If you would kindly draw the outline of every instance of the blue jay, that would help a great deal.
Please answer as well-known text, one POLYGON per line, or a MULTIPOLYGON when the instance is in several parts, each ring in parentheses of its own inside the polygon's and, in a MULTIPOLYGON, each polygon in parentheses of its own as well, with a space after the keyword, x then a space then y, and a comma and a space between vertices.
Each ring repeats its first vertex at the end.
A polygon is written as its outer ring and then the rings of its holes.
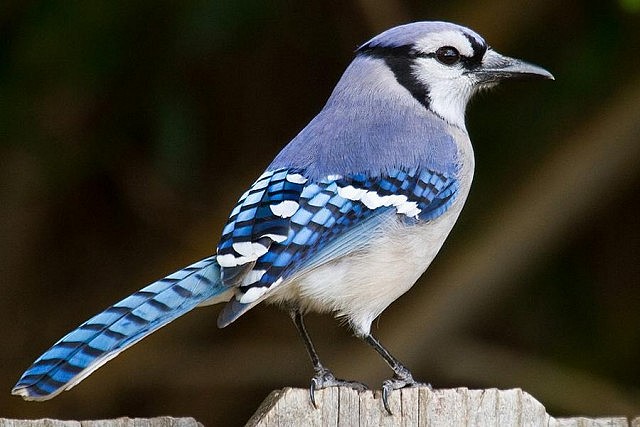
POLYGON ((358 336, 375 349, 393 370, 393 377, 382 384, 385 409, 390 391, 418 384, 409 370, 370 333, 372 321, 412 286, 431 263, 458 218, 471 185, 474 168, 473 150, 465 125, 465 107, 473 94, 506 79, 529 78, 554 79, 550 73, 542 68, 497 53, 473 30, 447 22, 417 22, 389 29, 360 46, 321 112, 278 154, 266 170, 240 198, 222 232, 216 254, 180 270, 132 294, 79 326, 52 346, 22 375, 12 392, 28 400, 46 400, 74 386, 129 346, 198 306, 227 302, 218 317, 218 327, 225 327, 262 301, 287 308, 312 360, 314 371, 309 394, 313 403, 316 389, 343 385, 363 391, 363 383, 338 379, 321 363, 302 320, 306 312, 329 312, 344 320, 358 336))

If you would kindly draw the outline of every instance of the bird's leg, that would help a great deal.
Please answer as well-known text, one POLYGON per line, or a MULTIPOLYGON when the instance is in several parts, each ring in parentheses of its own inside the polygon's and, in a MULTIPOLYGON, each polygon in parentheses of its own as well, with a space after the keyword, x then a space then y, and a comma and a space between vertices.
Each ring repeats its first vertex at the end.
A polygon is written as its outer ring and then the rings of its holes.
POLYGON ((382 345, 375 337, 370 334, 368 334, 361 338, 377 351, 394 372, 393 378, 384 381, 382 389, 382 398, 384 407, 389 414, 392 414, 388 402, 388 397, 392 391, 406 387, 416 387, 425 386, 431 388, 430 384, 421 383, 414 380, 410 371, 385 348, 382 345))
POLYGON ((320 360, 308 333, 305 326, 302 313, 297 309, 290 310, 290 315, 305 345, 307 351, 311 359, 314 368, 315 374, 311 381, 309 392, 310 399, 314 407, 317 408, 315 400, 315 390, 318 390, 330 387, 341 386, 349 387, 358 391, 365 391, 368 387, 364 384, 359 382, 340 379, 335 378, 334 374, 328 369, 324 367, 320 360))

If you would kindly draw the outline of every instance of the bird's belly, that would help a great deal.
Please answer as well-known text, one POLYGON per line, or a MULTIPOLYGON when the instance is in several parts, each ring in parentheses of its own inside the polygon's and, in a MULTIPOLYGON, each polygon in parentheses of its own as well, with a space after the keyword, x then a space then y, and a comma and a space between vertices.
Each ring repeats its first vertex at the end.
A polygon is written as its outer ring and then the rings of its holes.
POLYGON ((368 244, 360 250, 347 256, 327 263, 293 280, 273 295, 279 301, 294 301, 302 310, 322 312, 330 311, 347 320, 357 334, 367 334, 374 319, 390 304, 409 289, 427 268, 436 255, 450 231, 459 213, 456 203, 448 213, 434 220, 418 225, 407 225, 400 221, 395 221, 371 238, 368 244))

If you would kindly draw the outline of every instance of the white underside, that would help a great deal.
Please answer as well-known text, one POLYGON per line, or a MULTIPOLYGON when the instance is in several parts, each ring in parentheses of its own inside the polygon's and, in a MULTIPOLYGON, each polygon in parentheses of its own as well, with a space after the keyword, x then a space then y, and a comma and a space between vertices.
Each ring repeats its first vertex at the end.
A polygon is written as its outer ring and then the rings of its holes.
POLYGON ((284 297, 297 295, 296 302, 303 310, 324 312, 330 311, 345 319, 359 335, 369 333, 371 323, 394 301, 412 287, 433 260, 441 247, 455 220, 452 214, 441 219, 417 226, 408 227, 398 221, 386 228, 385 232, 371 239, 369 244, 362 250, 349 256, 328 263, 296 279, 287 290, 289 295, 285 295, 285 288, 279 293, 284 297))

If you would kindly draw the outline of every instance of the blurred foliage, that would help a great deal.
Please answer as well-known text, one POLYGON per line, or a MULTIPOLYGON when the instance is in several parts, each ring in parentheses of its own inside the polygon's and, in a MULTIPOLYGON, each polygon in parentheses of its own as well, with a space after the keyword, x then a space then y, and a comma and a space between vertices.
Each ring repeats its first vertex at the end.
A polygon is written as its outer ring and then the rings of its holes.
POLYGON ((622 8, 629 12, 636 13, 640 10, 640 1, 636 0, 620 0, 620 4, 622 8))
MULTIPOLYGON (((194 313, 129 351, 72 391, 44 404, 26 403, 7 394, 25 367, 58 338, 92 314, 152 280, 212 252, 232 204, 276 154, 319 110, 358 45, 387 27, 407 21, 439 19, 463 23, 482 33, 497 50, 541 65, 554 72, 557 82, 506 85, 472 102, 467 124, 476 148, 477 170, 473 191, 458 226, 434 268, 452 252, 501 218, 495 214, 554 152, 560 142, 591 127, 607 105, 638 79, 640 43, 639 1, 574 0, 566 2, 450 1, 310 2, 215 1, 58 2, 54 1, 5 2, 0 7, 0 258, 3 293, 0 308, 2 331, 0 417, 104 418, 122 416, 191 415, 208 425, 241 425, 273 387, 306 386, 311 370, 286 316, 270 308, 257 308, 227 330, 215 330, 216 307, 194 313), (484 17, 487 10, 505 10, 504 15, 484 17), (394 16, 376 13, 377 9, 394 11, 394 16)), ((497 299, 469 333, 492 344, 602 378, 632 400, 639 395, 640 326, 637 314, 640 298, 639 160, 607 194, 593 194, 593 207, 563 238, 544 250, 536 267, 511 278, 515 292, 497 299)), ((311 320, 313 334, 329 359, 346 357, 352 337, 327 316, 311 320)), ((496 386, 471 375, 461 385, 445 373, 413 368, 434 385, 496 386)), ((551 400, 545 403, 559 415, 571 409, 551 400)), ((378 365, 371 368, 376 381, 389 373, 378 365)), ((527 387, 526 378, 512 378, 511 386, 527 387)), ((402 311, 403 298, 389 312, 402 311)), ((555 183, 539 182, 541 192, 555 183)))

